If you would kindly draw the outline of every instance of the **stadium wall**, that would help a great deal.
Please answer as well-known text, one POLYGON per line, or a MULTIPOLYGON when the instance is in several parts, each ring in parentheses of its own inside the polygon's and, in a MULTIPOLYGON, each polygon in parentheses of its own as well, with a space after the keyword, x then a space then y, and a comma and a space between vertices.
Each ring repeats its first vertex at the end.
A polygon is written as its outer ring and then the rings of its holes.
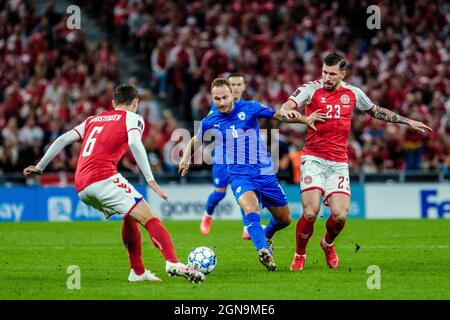
MULTIPOLYGON (((450 218, 450 184, 353 184, 352 189, 352 197, 349 217, 358 219, 365 218, 371 219, 384 218, 450 218)), ((0 187, 0 221, 81 221, 90 220, 94 221, 105 220, 104 215, 100 212, 86 205, 80 201, 73 187, 34 187, 0 187)), ((203 213, 206 200, 213 187, 209 185, 167 185, 163 187, 169 196, 169 202, 165 202, 154 194, 150 189, 143 185, 136 187, 138 191, 145 195, 152 207, 160 214, 163 219, 182 220, 199 220, 203 213)), ((216 219, 236 220, 241 218, 240 210, 235 202, 231 190, 219 205, 215 212, 216 219)), ((301 204, 298 185, 285 185, 283 188, 289 201, 293 218, 298 220, 301 210, 301 204)), ((329 216, 329 209, 322 205, 320 216, 329 216)), ((269 218, 269 214, 266 210, 262 213, 263 218, 269 218)), ((115 215, 110 220, 119 220, 119 216, 115 215)))

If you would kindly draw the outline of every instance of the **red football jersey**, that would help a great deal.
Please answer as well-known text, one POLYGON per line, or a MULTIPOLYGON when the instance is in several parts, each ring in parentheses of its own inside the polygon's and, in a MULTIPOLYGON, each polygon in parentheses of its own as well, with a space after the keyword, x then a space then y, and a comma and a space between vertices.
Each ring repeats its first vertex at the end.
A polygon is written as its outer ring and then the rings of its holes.
POLYGON ((347 145, 351 127, 352 112, 355 106, 361 110, 365 111, 370 109, 373 105, 372 101, 358 88, 341 81, 340 89, 328 91, 324 88, 321 80, 316 80, 305 84, 298 88, 288 99, 294 102, 297 106, 306 105, 306 115, 310 115, 314 111, 319 110, 326 114, 325 122, 315 122, 316 131, 309 128, 307 132, 304 154, 316 156, 327 160, 339 162, 348 162, 347 145))
POLYGON ((123 110, 109 110, 88 118, 82 123, 73 129, 79 134, 82 145, 81 151, 78 160, 75 175, 75 181, 76 191, 79 192, 89 185, 99 181, 107 179, 117 173, 117 165, 120 160, 128 149, 128 131, 136 129, 142 134, 144 127, 144 123, 143 118, 135 113, 123 110))

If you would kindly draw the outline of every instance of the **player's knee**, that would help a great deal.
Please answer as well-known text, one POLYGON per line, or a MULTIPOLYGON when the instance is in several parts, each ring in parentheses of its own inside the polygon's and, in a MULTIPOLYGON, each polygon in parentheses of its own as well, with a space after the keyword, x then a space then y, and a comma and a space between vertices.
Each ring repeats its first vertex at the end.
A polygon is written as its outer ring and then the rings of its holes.
POLYGON ((312 223, 314 223, 317 217, 318 211, 310 209, 311 208, 305 208, 304 212, 303 213, 304 218, 308 221, 312 223))
POLYGON ((348 209, 341 207, 339 208, 333 208, 330 210, 332 215, 333 215, 334 220, 338 223, 344 223, 347 217, 348 209))
POLYGON ((284 225, 288 225, 290 224, 292 220, 290 215, 285 215, 287 216, 284 216, 278 221, 279 223, 284 225))
POLYGON ((303 216, 310 222, 315 222, 315 221, 320 210, 320 205, 312 205, 310 206, 306 206, 304 207, 303 216))
POLYGON ((141 200, 136 206, 129 214, 129 217, 131 217, 136 221, 142 225, 144 225, 151 219, 155 217, 156 217, 148 205, 144 200, 141 200))
POLYGON ((251 212, 259 213, 259 206, 253 205, 247 205, 242 208, 244 210, 245 214, 249 214, 251 212))

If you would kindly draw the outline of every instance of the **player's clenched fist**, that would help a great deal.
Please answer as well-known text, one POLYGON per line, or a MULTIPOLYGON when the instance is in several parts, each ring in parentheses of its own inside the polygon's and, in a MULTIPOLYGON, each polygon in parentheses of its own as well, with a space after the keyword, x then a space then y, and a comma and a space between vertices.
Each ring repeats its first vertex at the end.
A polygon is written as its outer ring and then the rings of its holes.
POLYGON ((187 172, 188 171, 190 166, 189 161, 182 159, 179 164, 179 168, 178 173, 182 175, 180 176, 185 176, 187 172))
POLYGON ((32 174, 40 174, 38 175, 42 174, 42 171, 38 169, 34 166, 29 166, 23 170, 23 174, 26 176, 28 176, 32 174))

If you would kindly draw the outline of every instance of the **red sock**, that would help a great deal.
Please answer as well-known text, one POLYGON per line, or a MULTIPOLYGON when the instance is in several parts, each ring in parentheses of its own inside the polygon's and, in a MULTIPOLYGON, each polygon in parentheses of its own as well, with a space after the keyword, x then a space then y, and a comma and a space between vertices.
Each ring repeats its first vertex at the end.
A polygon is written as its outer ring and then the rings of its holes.
POLYGON ((328 244, 332 244, 343 228, 344 228, 346 220, 343 220, 343 222, 337 223, 331 214, 326 223, 326 227, 327 231, 325 235, 325 240, 328 244))
POLYGON ((127 249, 130 262, 130 267, 133 268, 136 274, 139 275, 143 274, 145 272, 145 268, 142 259, 142 251, 141 236, 139 228, 138 223, 128 217, 123 219, 122 230, 122 238, 125 245, 127 249))
POLYGON ((306 251, 306 247, 308 242, 310 238, 313 233, 314 227, 314 223, 309 222, 306 218, 302 215, 296 226, 296 253, 299 255, 305 255, 306 251))
POLYGON ((176 255, 171 237, 158 218, 152 218, 147 222, 145 226, 147 230, 154 245, 159 249, 166 260, 172 262, 177 262, 179 261, 176 255))

